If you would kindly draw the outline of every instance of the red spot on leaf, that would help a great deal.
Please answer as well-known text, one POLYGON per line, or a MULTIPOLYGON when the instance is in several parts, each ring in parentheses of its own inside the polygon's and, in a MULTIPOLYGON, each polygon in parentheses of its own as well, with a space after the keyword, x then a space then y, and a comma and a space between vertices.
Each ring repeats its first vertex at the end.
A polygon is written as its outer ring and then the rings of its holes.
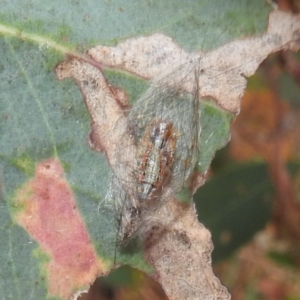
POLYGON ((106 268, 103 262, 97 260, 96 254, 81 216, 76 207, 76 202, 73 193, 64 176, 64 171, 60 163, 57 159, 51 158, 38 164, 36 168, 35 177, 19 190, 17 194, 16 203, 22 207, 22 210, 18 211, 16 218, 17 222, 26 229, 31 236, 38 242, 43 252, 46 252, 50 259, 45 265, 48 276, 49 290, 49 294, 65 298, 69 298, 73 291, 77 288, 85 286, 92 283, 97 276, 106 272, 106 268))

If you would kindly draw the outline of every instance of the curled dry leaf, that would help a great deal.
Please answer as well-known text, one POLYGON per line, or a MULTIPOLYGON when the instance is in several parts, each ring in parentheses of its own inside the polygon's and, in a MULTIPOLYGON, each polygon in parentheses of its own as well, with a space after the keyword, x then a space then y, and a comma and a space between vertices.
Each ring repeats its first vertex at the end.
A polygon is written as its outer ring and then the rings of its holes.
MULTIPOLYGON (((162 34, 156 34, 146 37, 128 39, 115 47, 98 46, 88 51, 89 55, 103 65, 118 68, 157 82, 163 81, 168 86, 168 78, 172 79, 171 86, 176 82, 181 82, 180 89, 193 94, 195 87, 195 75, 188 71, 198 71, 197 91, 200 97, 213 97, 221 107, 237 114, 240 108, 240 101, 246 87, 246 77, 252 75, 262 61, 270 53, 284 49, 298 50, 299 46, 300 32, 300 17, 274 10, 270 15, 268 28, 266 33, 258 37, 234 41, 205 54, 199 52, 190 54, 181 49, 168 37, 162 34), (179 78, 173 76, 169 74, 178 74, 179 78), (183 76, 179 71, 183 69, 183 76)), ((151 230, 146 234, 145 253, 148 261, 152 263, 156 271, 156 277, 171 299, 229 299, 230 295, 212 273, 210 256, 212 249, 212 244, 210 234, 197 220, 195 211, 193 207, 184 209, 174 201, 169 201, 157 211, 151 230)), ((72 59, 59 64, 56 70, 59 79, 73 77, 77 83, 84 97, 92 122, 91 146, 105 153, 113 171, 118 172, 119 153, 129 162, 123 164, 122 176, 134 176, 130 169, 126 170, 126 166, 136 165, 136 144, 133 137, 128 130, 127 119, 113 90, 102 74, 101 70, 83 61, 72 59), (122 139, 122 152, 118 148, 122 139)))

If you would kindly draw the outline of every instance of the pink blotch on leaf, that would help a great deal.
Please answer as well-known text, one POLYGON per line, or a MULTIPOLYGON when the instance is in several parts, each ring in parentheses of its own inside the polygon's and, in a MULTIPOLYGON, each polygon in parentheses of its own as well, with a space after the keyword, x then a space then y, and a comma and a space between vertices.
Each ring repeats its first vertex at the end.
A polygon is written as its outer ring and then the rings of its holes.
POLYGON ((104 262, 97 260, 96 254, 81 216, 76 206, 76 202, 73 193, 64 176, 64 171, 59 161, 54 158, 50 158, 39 163, 36 167, 35 177, 18 191, 16 201, 17 205, 21 204, 22 210, 17 211, 16 218, 17 222, 26 229, 29 234, 39 243, 42 251, 46 252, 50 259, 45 265, 48 276, 48 291, 50 295, 58 296, 64 298, 69 298, 75 289, 81 287, 86 286, 92 283, 96 277, 107 272, 104 262))

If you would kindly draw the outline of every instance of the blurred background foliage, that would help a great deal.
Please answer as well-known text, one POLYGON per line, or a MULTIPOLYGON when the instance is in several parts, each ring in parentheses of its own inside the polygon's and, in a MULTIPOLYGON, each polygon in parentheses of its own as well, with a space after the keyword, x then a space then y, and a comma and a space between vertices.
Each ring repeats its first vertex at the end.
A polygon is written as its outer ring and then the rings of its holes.
MULTIPOLYGON (((299 269, 300 259, 300 88, 300 55, 287 51, 270 55, 262 64, 254 76, 249 79, 247 91, 243 98, 240 113, 232 124, 231 131, 231 142, 217 153, 210 169, 208 178, 204 186, 199 189, 194 197, 200 221, 211 231, 214 244, 213 259, 215 273, 228 288, 234 299, 243 299, 256 300, 261 299, 272 300, 283 299, 287 300, 300 299, 300 273, 299 269)), ((91 289, 90 294, 83 295, 81 299, 167 299, 160 286, 142 272, 124 266, 112 272, 107 278, 99 278, 91 289), (126 282, 120 278, 127 278, 126 282)), ((299 3, 292 1, 283 0, 278 2, 279 8, 299 12, 299 3)))

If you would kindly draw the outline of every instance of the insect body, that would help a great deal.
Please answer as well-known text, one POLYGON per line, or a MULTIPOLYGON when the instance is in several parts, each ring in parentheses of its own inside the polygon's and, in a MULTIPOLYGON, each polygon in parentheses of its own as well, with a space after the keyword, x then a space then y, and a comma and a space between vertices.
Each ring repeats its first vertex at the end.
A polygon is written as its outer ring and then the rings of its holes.
POLYGON ((141 236, 155 224, 160 209, 179 192, 184 188, 192 173, 197 162, 200 128, 200 115, 198 91, 198 72, 185 68, 180 68, 168 76, 154 83, 140 99, 135 103, 127 117, 128 130, 132 139, 128 143, 128 137, 120 142, 117 146, 119 150, 116 158, 119 162, 109 190, 109 198, 114 200, 118 226, 118 244, 125 245, 137 235, 141 236), (180 88, 190 76, 194 78, 195 85, 192 92, 186 92, 180 88))
POLYGON ((131 239, 147 227, 147 221, 153 211, 160 206, 160 202, 162 202, 164 190, 170 187, 172 180, 174 160, 175 160, 176 146, 178 135, 172 123, 154 118, 146 128, 142 136, 137 145, 137 168, 133 174, 131 185, 125 186, 129 182, 125 182, 120 187, 123 192, 126 188, 128 192, 124 196, 124 203, 118 215, 119 231, 119 240, 120 244, 125 245, 131 239))
POLYGON ((168 179, 171 175, 172 164, 174 160, 174 156, 177 138, 174 128, 172 123, 168 123, 160 120, 154 120, 145 131, 145 133, 140 144, 139 152, 146 150, 141 156, 139 167, 139 178, 138 195, 140 200, 148 200, 152 198, 155 193, 160 188, 167 183, 168 179))

